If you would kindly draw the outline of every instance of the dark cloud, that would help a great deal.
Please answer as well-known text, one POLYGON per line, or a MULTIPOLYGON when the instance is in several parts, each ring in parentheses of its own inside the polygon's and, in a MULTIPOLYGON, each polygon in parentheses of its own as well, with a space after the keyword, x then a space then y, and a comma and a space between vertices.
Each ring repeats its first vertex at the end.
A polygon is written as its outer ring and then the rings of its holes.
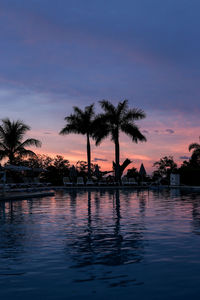
POLYGON ((165 131, 170 134, 174 134, 176 132, 174 130, 170 129, 166 129, 165 131))
POLYGON ((179 158, 183 160, 187 160, 191 158, 188 156, 180 156, 179 158))
POLYGON ((47 135, 51 134, 51 132, 44 132, 45 135, 47 135))
POLYGON ((109 161, 107 159, 97 158, 95 157, 93 161, 95 162, 100 161, 109 161))
POLYGON ((0 84, 9 88, 21 86, 43 92, 47 92, 52 94, 60 106, 63 102, 62 95, 81 99, 80 102, 100 100, 104 98, 117 99, 123 95, 130 100, 130 105, 140 106, 145 109, 157 109, 165 112, 178 111, 188 115, 189 111, 199 113, 199 98, 200 88, 199 84, 200 68, 199 54, 200 50, 200 39, 195 38, 200 35, 200 21, 199 16, 200 2, 196 0, 171 0, 167 1, 153 0, 126 0, 126 6, 121 0, 99 1, 80 0, 74 1, 60 0, 57 6, 54 0, 37 1, 33 0, 1 0, 0 7, 0 39, 4 41, 1 46, 0 71, 0 84))

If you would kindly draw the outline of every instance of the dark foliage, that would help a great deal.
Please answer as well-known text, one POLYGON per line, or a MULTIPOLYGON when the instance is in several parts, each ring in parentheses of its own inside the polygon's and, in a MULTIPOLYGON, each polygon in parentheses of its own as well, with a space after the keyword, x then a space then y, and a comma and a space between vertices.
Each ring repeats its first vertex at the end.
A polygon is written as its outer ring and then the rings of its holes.
POLYGON ((39 147, 41 146, 41 142, 39 140, 31 138, 24 140, 23 139, 26 134, 30 129, 30 127, 19 120, 11 122, 8 118, 2 120, 2 124, 0 126, 0 160, 5 159, 3 158, 8 158, 10 164, 15 164, 16 159, 24 157, 31 157, 35 156, 35 153, 27 148, 28 147, 32 146, 39 147))
POLYGON ((142 110, 134 108, 135 109, 129 109, 127 100, 118 103, 116 107, 110 102, 106 100, 100 101, 101 106, 105 113, 98 115, 96 119, 101 126, 96 126, 96 143, 97 145, 101 143, 103 139, 107 138, 110 134, 111 139, 115 145, 115 160, 114 165, 115 175, 115 179, 118 183, 120 181, 122 173, 120 163, 120 152, 119 135, 121 131, 131 138, 133 142, 137 143, 139 141, 146 141, 145 137, 140 131, 138 127, 135 123, 135 121, 145 118, 145 114, 142 110))

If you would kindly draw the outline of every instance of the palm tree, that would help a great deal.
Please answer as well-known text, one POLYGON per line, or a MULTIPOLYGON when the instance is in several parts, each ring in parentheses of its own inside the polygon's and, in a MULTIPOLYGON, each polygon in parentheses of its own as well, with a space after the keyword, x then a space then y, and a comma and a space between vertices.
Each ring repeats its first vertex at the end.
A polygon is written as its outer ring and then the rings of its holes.
POLYGON ((84 110, 81 110, 81 109, 77 107, 73 107, 74 113, 64 118, 67 122, 66 126, 60 131, 60 135, 64 135, 72 133, 86 135, 87 141, 87 154, 88 174, 88 178, 92 177, 91 176, 91 153, 90 138, 94 138, 94 130, 96 125, 97 125, 95 121, 94 104, 93 104, 89 106, 86 106, 84 110))
MULTIPOLYGON (((191 160, 193 163, 197 163, 199 166, 200 154, 200 144, 196 143, 193 143, 189 145, 189 151, 193 150, 192 157, 191 155, 191 160)), ((199 139, 200 141, 200 136, 199 139)))
POLYGON ((29 138, 24 141, 23 142, 23 138, 26 133, 26 132, 30 130, 30 127, 19 120, 11 122, 9 118, 7 118, 2 120, 2 124, 0 126, 0 160, 7 157, 9 159, 9 163, 12 164, 14 163, 16 158, 29 156, 33 156, 37 155, 32 151, 25 148, 27 147, 32 146, 40 147, 41 146, 41 142, 37 139, 29 138))
POLYGON ((135 120, 137 120, 145 118, 145 114, 142 110, 134 108, 129 110, 128 105, 128 100, 124 100, 123 102, 119 102, 116 107, 110 102, 106 100, 102 100, 104 101, 100 101, 100 104, 105 113, 101 114, 97 117, 98 122, 101 122, 101 126, 97 127, 100 129, 96 133, 96 146, 105 138, 109 135, 111 136, 111 140, 115 143, 115 164, 114 162, 115 169, 115 177, 117 182, 121 181, 120 180, 120 156, 119 135, 120 131, 124 132, 127 135, 131 137, 132 141, 136 143, 139 141, 146 141, 145 137, 140 131, 138 127, 135 123, 135 120))
POLYGON ((189 151, 193 150, 193 154, 195 152, 199 152, 200 154, 200 144, 196 143, 193 143, 189 145, 189 151))

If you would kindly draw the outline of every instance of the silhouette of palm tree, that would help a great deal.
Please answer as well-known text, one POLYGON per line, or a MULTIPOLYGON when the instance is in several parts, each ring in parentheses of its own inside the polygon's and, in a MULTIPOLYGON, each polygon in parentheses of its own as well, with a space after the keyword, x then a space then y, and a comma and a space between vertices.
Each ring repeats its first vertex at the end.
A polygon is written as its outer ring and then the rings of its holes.
POLYGON ((100 144, 108 135, 111 135, 111 139, 115 145, 115 164, 114 162, 115 170, 115 178, 118 183, 120 180, 120 156, 119 135, 120 131, 124 132, 127 135, 131 137, 132 141, 136 143, 139 141, 146 141, 145 137, 140 131, 138 127, 135 123, 135 120, 137 120, 145 118, 145 113, 140 109, 135 108, 131 109, 128 108, 128 100, 124 100, 123 102, 119 102, 116 107, 110 102, 106 100, 103 100, 99 102, 101 106, 104 111, 104 114, 100 114, 97 118, 97 122, 101 122, 101 126, 97 127, 98 132, 96 132, 96 145, 100 144))
POLYGON ((86 135, 87 139, 87 154, 88 172, 88 176, 90 179, 91 175, 91 154, 90 137, 94 139, 95 126, 97 126, 97 123, 93 121, 95 121, 94 104, 93 104, 89 106, 86 106, 84 111, 77 107, 73 107, 74 111, 74 113, 64 118, 67 122, 66 126, 60 131, 60 135, 64 135, 72 133, 86 135))
MULTIPOLYGON (((193 150, 192 154, 191 159, 193 162, 197 162, 197 164, 200 158, 200 144, 196 143, 193 143, 189 145, 189 151, 193 150)), ((200 137, 199 138, 200 140, 200 137)))
POLYGON ((189 151, 193 150, 193 153, 196 152, 200 153, 200 144, 196 143, 193 143, 189 145, 189 151))
POLYGON ((36 155, 33 151, 26 149, 26 147, 33 146, 39 147, 41 146, 41 142, 37 139, 29 138, 24 141, 23 142, 23 138, 26 133, 26 132, 30 130, 30 127, 19 120, 11 122, 9 118, 7 118, 2 120, 2 124, 0 126, 0 161, 4 158, 8 157, 10 165, 11 164, 15 163, 15 158, 20 157, 32 156, 36 156, 36 155))

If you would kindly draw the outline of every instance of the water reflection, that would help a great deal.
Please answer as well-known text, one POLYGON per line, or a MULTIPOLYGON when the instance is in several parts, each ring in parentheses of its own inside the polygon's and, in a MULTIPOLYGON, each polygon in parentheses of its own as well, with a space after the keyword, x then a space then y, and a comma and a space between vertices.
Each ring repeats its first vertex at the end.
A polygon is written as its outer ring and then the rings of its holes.
MULTIPOLYGON (((161 298, 166 295, 165 299, 183 299, 177 296, 177 290, 182 295, 182 286, 190 287, 190 292, 194 286, 198 287, 200 262, 199 253, 200 242, 199 238, 200 228, 200 195, 196 193, 177 191, 172 192, 165 190, 156 191, 112 190, 107 190, 62 191, 58 192, 55 197, 11 202, 0 202, 0 298, 8 300, 17 298, 14 296, 18 293, 18 299, 66 299, 83 299, 104 299, 100 291, 105 291, 115 299, 130 295, 129 300, 134 295, 138 299, 146 299, 150 291, 156 291, 150 299, 161 298), (137 291, 144 292, 144 295, 136 295, 137 291), (158 295, 158 285, 161 290, 158 295), (117 295, 120 289, 122 295, 117 295), (80 294, 75 295, 75 291, 80 294)), ((196 289, 196 297, 200 291, 196 289)))
POLYGON ((24 223, 24 217, 22 211, 22 206, 20 202, 16 203, 15 203, 11 201, 9 202, 0 202, 0 222, 1 226, 0 243, 1 247, 0 248, 0 258, 2 257, 5 259, 13 259, 15 260, 24 253, 24 242, 26 238, 26 233, 23 227, 17 226, 21 223, 20 222, 24 223))
MULTIPOLYGON (((139 262, 143 259, 144 245, 143 235, 144 225, 142 218, 136 219, 126 219, 126 216, 122 217, 120 202, 120 194, 119 189, 107 192, 101 192, 101 198, 99 194, 95 194, 93 199, 91 191, 87 191, 87 223, 81 226, 75 231, 74 231, 72 236, 66 236, 66 253, 69 254, 74 262, 73 267, 77 268, 87 266, 94 264, 110 265, 110 266, 127 264, 132 263, 139 262), (101 206, 100 202, 106 198, 112 200, 113 204, 113 213, 105 217, 101 211, 101 206)), ((144 195, 140 196, 140 212, 141 216, 144 216, 145 210, 146 199, 144 195)), ((76 205, 75 200, 72 204, 76 205)), ((74 195, 70 194, 70 198, 74 195)))
POLYGON ((191 195, 192 203, 191 202, 192 206, 192 220, 193 232, 198 235, 200 235, 200 201, 198 195, 194 194, 191 195))

